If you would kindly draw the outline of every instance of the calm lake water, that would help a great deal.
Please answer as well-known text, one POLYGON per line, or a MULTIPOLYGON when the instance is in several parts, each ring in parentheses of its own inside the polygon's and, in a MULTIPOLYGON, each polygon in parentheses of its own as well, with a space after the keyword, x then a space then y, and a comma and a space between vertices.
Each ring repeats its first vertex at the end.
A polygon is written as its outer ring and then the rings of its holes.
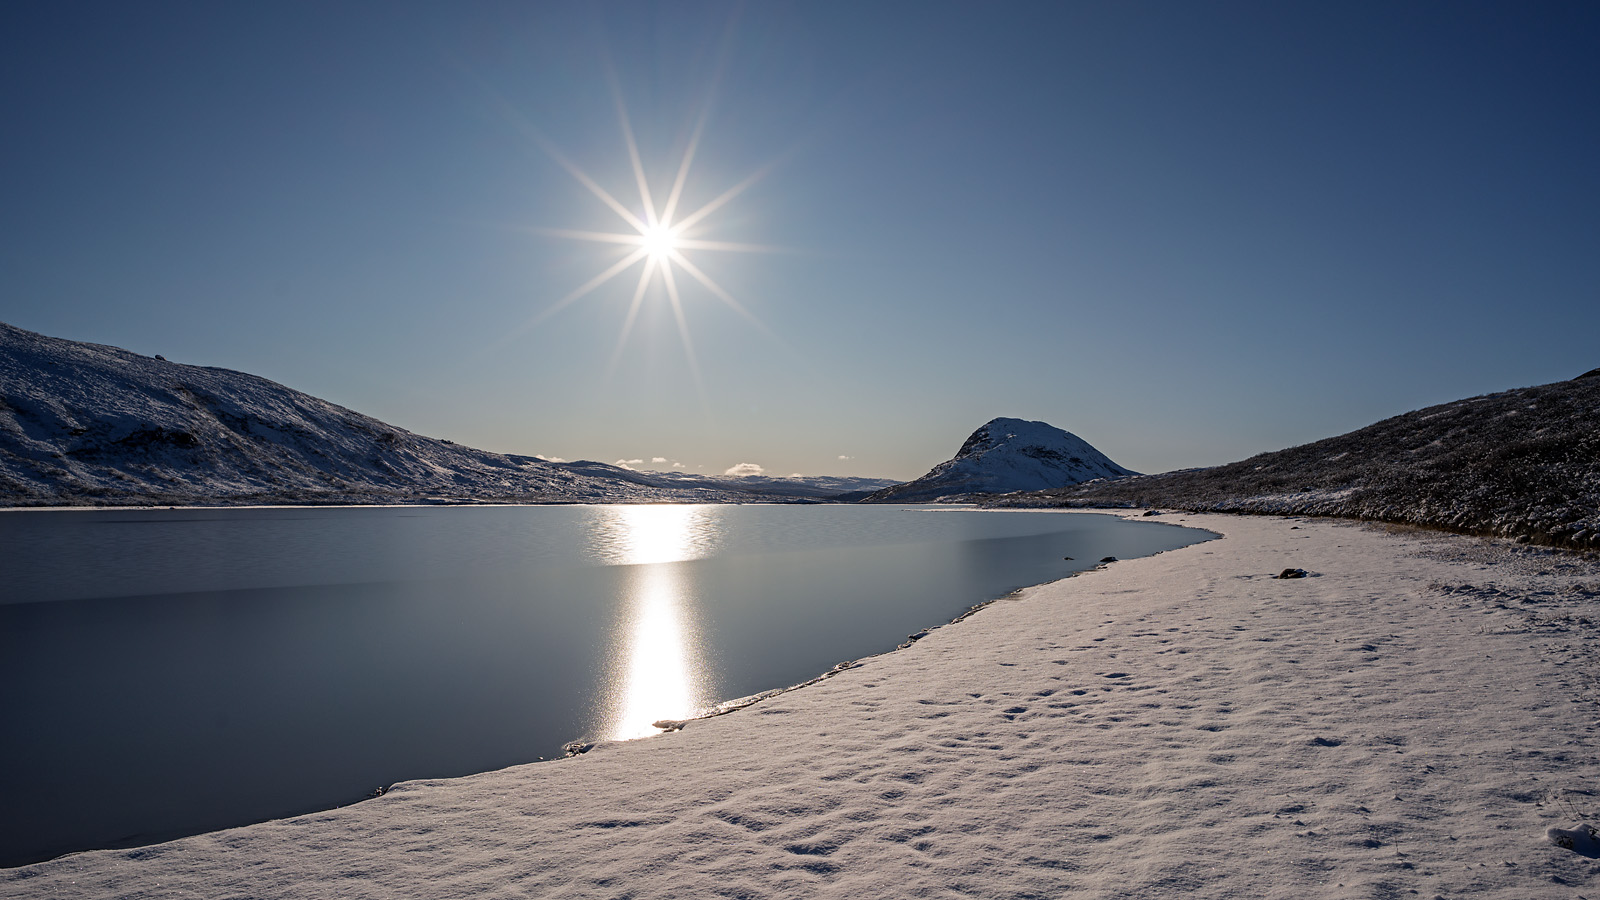
POLYGON ((559 755, 565 741, 643 737, 657 732, 653 721, 686 718, 720 702, 804 681, 843 661, 891 650, 911 632, 948 621, 971 605, 1090 567, 1103 556, 1138 557, 1206 539, 1204 532, 1098 516, 917 507, 646 505, 604 506, 0 512, 0 689, 6 698, 0 736, 0 865, 17 865, 74 850, 135 845, 350 803, 396 781, 470 774, 559 755))

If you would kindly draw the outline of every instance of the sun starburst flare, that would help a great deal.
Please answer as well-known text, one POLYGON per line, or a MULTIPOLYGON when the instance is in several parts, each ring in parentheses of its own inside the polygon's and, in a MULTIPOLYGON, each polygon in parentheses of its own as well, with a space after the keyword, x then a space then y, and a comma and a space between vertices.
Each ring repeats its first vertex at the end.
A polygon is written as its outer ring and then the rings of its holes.
POLYGON ((623 246, 621 258, 528 321, 523 329, 537 325, 638 265, 641 269, 607 371, 615 370, 652 284, 659 280, 672 312, 692 374, 703 392, 698 362, 693 346, 677 275, 679 271, 768 336, 773 334, 760 320, 688 257, 686 251, 735 252, 771 252, 774 248, 756 244, 698 239, 692 230, 763 177, 772 166, 765 166, 693 211, 679 216, 680 202, 709 117, 709 104, 701 111, 664 203, 657 207, 621 93, 614 83, 613 88, 619 122, 639 195, 641 215, 625 205, 540 135, 533 135, 544 151, 626 224, 632 231, 604 232, 563 229, 539 229, 540 233, 565 238, 623 246))

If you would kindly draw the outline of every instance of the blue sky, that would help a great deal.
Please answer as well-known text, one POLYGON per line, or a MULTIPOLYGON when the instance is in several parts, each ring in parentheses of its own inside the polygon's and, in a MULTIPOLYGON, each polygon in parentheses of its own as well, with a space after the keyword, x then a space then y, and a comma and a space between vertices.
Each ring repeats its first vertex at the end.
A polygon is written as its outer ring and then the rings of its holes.
POLYGON ((8 4, 0 16, 0 320, 49 334, 252 372, 419 432, 493 450, 601 460, 659 458, 707 473, 748 461, 772 471, 913 477, 954 452, 968 432, 995 415, 1040 419, 1077 433, 1122 464, 1145 471, 1214 464, 1333 435, 1430 403, 1569 377, 1600 365, 1600 129, 1592 94, 1600 79, 1600 16, 1589 3, 709 4, 8 4), (710 109, 682 197, 686 211, 758 176, 697 225, 697 239, 774 247, 771 252, 682 251, 750 314, 748 318, 677 270, 694 368, 660 279, 653 281, 613 366, 639 268, 540 318, 629 248, 559 237, 558 230, 632 231, 546 151, 552 146, 637 215, 643 213, 614 99, 622 97, 657 207, 668 192, 702 109, 710 109))

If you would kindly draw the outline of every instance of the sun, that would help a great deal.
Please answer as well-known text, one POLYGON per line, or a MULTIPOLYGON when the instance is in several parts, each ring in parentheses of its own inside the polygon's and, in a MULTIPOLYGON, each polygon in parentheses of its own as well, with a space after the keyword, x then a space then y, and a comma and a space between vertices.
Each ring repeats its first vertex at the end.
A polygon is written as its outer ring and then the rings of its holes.
POLYGON ((677 249, 677 238, 671 229, 661 224, 648 228, 640 234, 639 243, 653 260, 659 261, 663 258, 670 257, 677 249))
POLYGON ((680 215, 679 205, 711 110, 709 102, 702 108, 664 203, 656 204, 620 90, 613 81, 613 94, 623 137, 638 192, 638 205, 631 209, 560 152, 553 143, 536 134, 532 135, 545 152, 627 225, 631 232, 602 232, 539 228, 540 233, 558 237, 619 245, 620 259, 543 311, 522 327, 531 327, 547 319, 638 264, 642 266, 608 369, 615 369, 652 284, 659 280, 669 303, 693 376, 701 381, 677 275, 681 272, 770 337, 770 330, 689 258, 689 251, 771 251, 770 247, 736 242, 705 240, 695 236, 708 218, 766 174, 772 165, 765 166, 686 215, 680 215))

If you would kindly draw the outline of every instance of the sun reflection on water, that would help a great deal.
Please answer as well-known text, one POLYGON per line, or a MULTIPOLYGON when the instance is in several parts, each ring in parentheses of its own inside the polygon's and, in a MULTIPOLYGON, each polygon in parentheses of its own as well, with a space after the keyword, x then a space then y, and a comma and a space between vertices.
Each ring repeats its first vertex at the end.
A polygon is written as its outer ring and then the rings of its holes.
POLYGON ((713 508, 703 505, 622 505, 597 508, 600 515, 592 524, 590 537, 591 551, 600 562, 615 565, 641 565, 674 562, 701 558, 710 555, 717 545, 717 525, 713 518, 713 508))
POLYGON ((605 695, 603 737, 615 741, 657 734, 653 722, 689 718, 709 704, 700 636, 692 612, 692 587, 678 563, 706 555, 715 530, 706 507, 671 505, 614 506, 605 511, 596 545, 607 561, 626 566, 625 606, 614 637, 605 695))

